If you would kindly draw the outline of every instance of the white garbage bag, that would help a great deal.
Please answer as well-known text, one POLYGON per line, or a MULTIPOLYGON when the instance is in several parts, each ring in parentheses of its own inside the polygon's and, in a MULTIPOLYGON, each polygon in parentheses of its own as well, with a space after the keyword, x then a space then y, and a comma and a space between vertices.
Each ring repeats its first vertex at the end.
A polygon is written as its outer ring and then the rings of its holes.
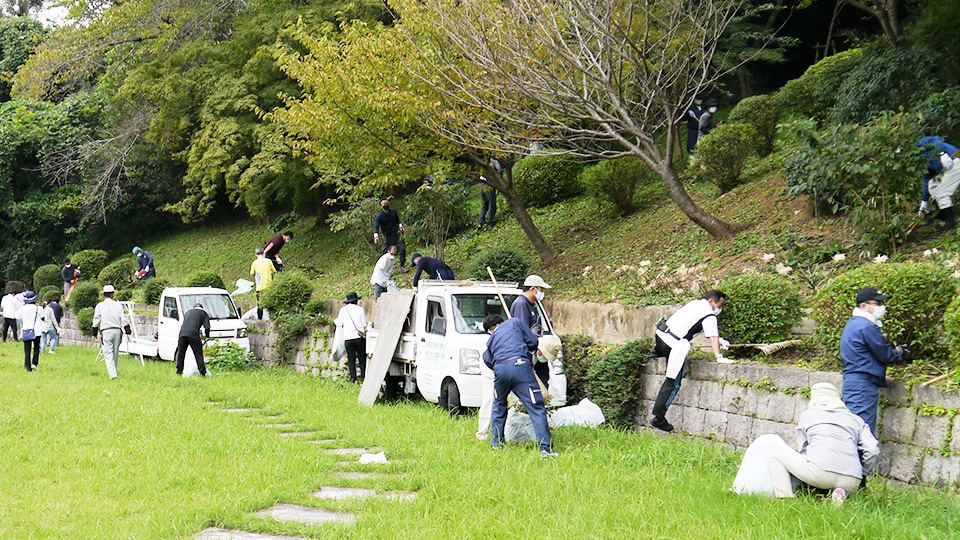
POLYGON ((735 493, 743 495, 752 494, 775 496, 775 492, 769 464, 774 450, 779 447, 790 447, 779 435, 767 434, 759 437, 751 443, 745 452, 740 467, 733 483, 732 489, 735 493))
POLYGON ((605 421, 601 408, 588 399, 584 399, 577 405, 559 408, 548 415, 549 426, 554 427, 571 426, 573 425, 593 428, 598 426, 605 421))
POLYGON ((239 278, 236 282, 235 286, 238 287, 231 294, 231 296, 235 296, 239 294, 244 294, 251 291, 254 286, 254 282, 241 278, 239 278))
POLYGON ((400 288, 397 285, 394 280, 392 280, 392 279, 388 281, 387 286, 387 292, 393 293, 397 293, 400 292, 400 288))
POLYGON ((345 341, 342 328, 338 325, 335 330, 334 336, 331 345, 331 360, 335 363, 339 363, 340 359, 346 354, 345 347, 345 341))
POLYGON ((191 377, 199 374, 199 371, 197 362, 190 347, 188 347, 186 353, 184 360, 184 367, 182 376, 185 378, 191 377))
POLYGON ((366 453, 362 454, 359 460, 359 464, 386 464, 389 462, 385 456, 385 452, 382 451, 376 454, 366 453))
POLYGON ((536 436, 530 416, 527 414, 518 412, 509 407, 504 432, 504 437, 507 442, 516 442, 537 441, 536 436))

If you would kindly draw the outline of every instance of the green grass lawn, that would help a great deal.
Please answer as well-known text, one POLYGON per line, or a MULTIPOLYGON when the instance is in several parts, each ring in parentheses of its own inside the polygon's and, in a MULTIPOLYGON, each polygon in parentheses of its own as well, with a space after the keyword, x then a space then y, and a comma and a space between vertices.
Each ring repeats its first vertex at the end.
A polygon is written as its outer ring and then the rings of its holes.
POLYGON ((960 526, 960 506, 951 494, 891 489, 878 482, 837 510, 820 498, 806 496, 786 501, 734 496, 728 492, 740 456, 708 441, 602 429, 561 428, 554 433, 559 459, 542 461, 531 447, 509 447, 498 453, 473 438, 475 416, 451 420, 433 406, 422 402, 403 402, 366 408, 356 404, 356 386, 299 376, 283 369, 188 379, 175 377, 171 363, 148 363, 146 367, 127 357, 121 359, 120 378, 110 382, 93 349, 61 347, 56 356, 43 355, 38 373, 23 371, 21 344, 0 344, 0 538, 155 539, 189 538, 208 525, 319 538, 390 539, 536 538, 559 539, 602 538, 812 538, 954 538, 960 526), (325 454, 321 445, 276 435, 276 430, 255 425, 273 422, 292 422, 297 430, 317 430, 315 439, 338 438, 341 446, 381 446, 394 463, 386 466, 338 465, 345 457, 325 454), (250 515, 278 501, 352 512, 360 519, 352 526, 287 525, 250 515), (411 503, 377 499, 322 502, 308 494, 326 484, 417 491, 420 497, 411 503), (351 470, 384 471, 394 475, 349 481, 332 473, 351 470), (218 410, 223 406, 256 408, 252 420, 218 410))

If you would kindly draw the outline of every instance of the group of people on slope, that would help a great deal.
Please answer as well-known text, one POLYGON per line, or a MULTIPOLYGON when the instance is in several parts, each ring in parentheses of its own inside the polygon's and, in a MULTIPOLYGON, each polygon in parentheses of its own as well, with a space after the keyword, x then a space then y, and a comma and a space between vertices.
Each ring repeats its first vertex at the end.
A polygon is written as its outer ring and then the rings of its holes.
MULTIPOLYGON (((872 287, 865 287, 857 293, 854 308, 841 336, 840 349, 844 367, 842 400, 839 391, 830 383, 816 383, 811 388, 810 409, 800 416, 798 429, 799 450, 794 450, 776 435, 760 437, 747 451, 735 489, 739 492, 758 492, 784 497, 793 497, 793 479, 821 489, 831 490, 834 501, 840 503, 859 488, 863 479, 873 470, 880 452, 876 434, 879 389, 885 386, 886 366, 902 361, 906 352, 903 347, 892 347, 882 334, 882 322, 890 296, 872 287), (758 470, 770 476, 758 479, 745 472, 758 470)), ((717 320, 726 297, 721 291, 710 290, 702 298, 688 303, 667 319, 659 322, 655 331, 655 347, 650 356, 667 358, 665 378, 654 404, 650 426, 670 433, 674 428, 666 419, 667 410, 679 390, 692 339, 701 332, 708 338, 717 362, 724 364, 734 363, 721 354, 730 344, 719 336, 717 320)))

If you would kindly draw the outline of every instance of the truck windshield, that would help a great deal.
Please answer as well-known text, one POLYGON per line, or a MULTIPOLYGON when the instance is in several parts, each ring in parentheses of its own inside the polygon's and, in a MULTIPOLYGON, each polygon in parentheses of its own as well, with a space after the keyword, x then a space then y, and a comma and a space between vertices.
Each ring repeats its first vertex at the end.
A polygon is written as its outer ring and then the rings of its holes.
POLYGON ((184 310, 192 309, 198 303, 200 303, 211 319, 237 319, 239 318, 234 304, 229 295, 223 294, 198 294, 194 295, 183 295, 181 298, 181 304, 184 310))
MULTIPOLYGON (((497 295, 493 294, 463 294, 452 296, 456 332, 463 334, 483 334, 483 321, 486 315, 493 314, 498 314, 506 319, 506 314, 497 295)), ((504 300, 509 308, 518 295, 504 295, 504 300)))

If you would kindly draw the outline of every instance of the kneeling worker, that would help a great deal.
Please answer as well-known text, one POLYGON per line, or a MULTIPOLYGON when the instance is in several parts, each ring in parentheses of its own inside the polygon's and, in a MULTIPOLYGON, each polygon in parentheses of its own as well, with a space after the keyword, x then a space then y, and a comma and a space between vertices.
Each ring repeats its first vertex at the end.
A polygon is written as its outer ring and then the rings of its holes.
POLYGON ((667 357, 666 378, 657 396, 650 425, 658 429, 669 432, 675 428, 664 417, 679 388, 686 357, 691 348, 691 340, 702 331, 709 339, 717 362, 727 364, 735 362, 722 356, 721 349, 729 348, 729 342, 719 337, 717 316, 721 313, 726 294, 716 290, 709 290, 703 298, 689 302, 665 321, 658 324, 655 335, 655 346, 652 355, 658 357, 667 357))
POLYGON ((186 347, 190 347, 196 360, 198 370, 201 376, 207 376, 207 370, 204 362, 200 329, 203 328, 205 336, 209 337, 211 328, 209 317, 201 304, 197 303, 194 308, 185 312, 179 334, 179 338, 175 357, 176 361, 176 374, 183 375, 186 347))
MULTIPOLYGON (((532 356, 537 351, 539 343, 537 336, 517 317, 504 322, 500 315, 492 314, 486 317, 483 323, 484 330, 490 335, 483 357, 484 362, 494 373, 494 397, 491 428, 492 428, 491 445, 496 449, 504 439, 507 410, 507 398, 511 391, 520 399, 531 418, 539 447, 541 457, 555 457, 556 453, 552 452, 551 438, 542 393, 533 371, 532 356)), ((559 350, 559 339, 545 344, 543 354, 554 358, 559 350)))

